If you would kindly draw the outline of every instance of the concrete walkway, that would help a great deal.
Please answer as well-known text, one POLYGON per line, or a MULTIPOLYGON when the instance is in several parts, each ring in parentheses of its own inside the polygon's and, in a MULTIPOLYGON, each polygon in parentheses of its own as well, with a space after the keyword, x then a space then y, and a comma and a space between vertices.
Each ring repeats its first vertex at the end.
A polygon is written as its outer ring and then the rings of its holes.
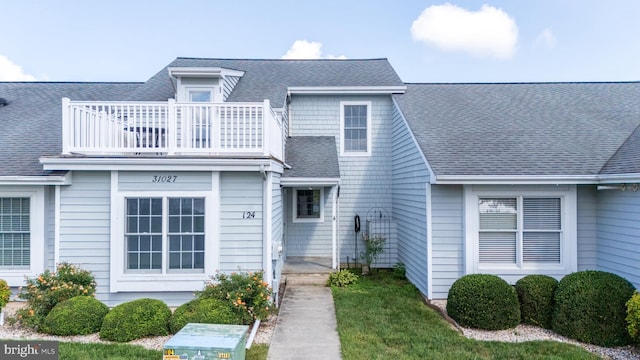
POLYGON ((277 360, 286 360, 341 359, 340 341, 336 329, 337 325, 333 300, 330 288, 320 285, 315 285, 300 283, 287 283, 284 298, 280 308, 275 330, 268 353, 268 359, 277 360))

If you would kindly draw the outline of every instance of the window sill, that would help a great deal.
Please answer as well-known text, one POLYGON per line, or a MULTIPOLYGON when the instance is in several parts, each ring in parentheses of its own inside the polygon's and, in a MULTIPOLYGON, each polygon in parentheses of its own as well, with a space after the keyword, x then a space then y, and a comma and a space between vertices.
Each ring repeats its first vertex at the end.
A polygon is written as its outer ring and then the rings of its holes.
POLYGON ((209 280, 210 276, 201 272, 200 274, 134 274, 136 275, 127 274, 123 275, 114 281, 109 292, 146 292, 197 291, 202 289, 206 281, 209 280))

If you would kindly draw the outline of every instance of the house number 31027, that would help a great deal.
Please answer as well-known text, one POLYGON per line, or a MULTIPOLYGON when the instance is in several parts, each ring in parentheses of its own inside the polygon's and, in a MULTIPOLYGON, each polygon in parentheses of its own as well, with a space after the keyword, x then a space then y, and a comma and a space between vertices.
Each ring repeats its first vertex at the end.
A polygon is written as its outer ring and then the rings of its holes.
POLYGON ((152 177, 152 183, 172 183, 176 182, 177 178, 177 176, 162 176, 156 175, 152 177))

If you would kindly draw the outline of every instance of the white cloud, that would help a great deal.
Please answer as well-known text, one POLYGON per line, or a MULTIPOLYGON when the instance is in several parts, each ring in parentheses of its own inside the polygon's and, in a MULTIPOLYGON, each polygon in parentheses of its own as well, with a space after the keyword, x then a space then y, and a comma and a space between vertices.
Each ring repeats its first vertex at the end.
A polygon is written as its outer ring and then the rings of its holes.
POLYGON ((445 51, 460 51, 469 53, 477 57, 491 57, 501 59, 508 59, 515 53, 518 36, 518 29, 514 19, 502 10, 488 5, 483 5, 481 9, 474 12, 448 3, 446 4, 427 7, 413 23, 411 27, 411 34, 414 39, 433 45, 445 51))
POLYGON ((0 55, 0 81, 36 81, 35 77, 29 74, 27 74, 23 71, 22 67, 14 63, 6 56, 0 55))
POLYGON ((322 48, 322 44, 318 42, 310 42, 306 40, 296 40, 286 54, 281 57, 283 59, 319 59, 323 58, 332 59, 346 59, 345 55, 337 56, 331 55, 323 56, 321 48, 322 48))
POLYGON ((546 48, 550 49, 554 48, 557 42, 557 40, 555 36, 551 30, 547 28, 545 28, 538 36, 536 39, 536 44, 539 45, 545 46, 546 48))

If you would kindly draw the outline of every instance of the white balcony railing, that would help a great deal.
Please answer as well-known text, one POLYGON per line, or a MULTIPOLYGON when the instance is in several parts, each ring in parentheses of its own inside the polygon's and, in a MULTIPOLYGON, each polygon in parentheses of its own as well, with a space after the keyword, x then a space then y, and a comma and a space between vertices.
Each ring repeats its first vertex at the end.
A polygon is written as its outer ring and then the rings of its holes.
POLYGON ((261 103, 177 103, 171 99, 166 102, 96 102, 74 101, 64 98, 62 102, 63 110, 63 154, 126 155, 152 154, 157 155, 243 156, 262 156, 283 159, 283 139, 282 124, 271 108, 268 99, 261 103))

